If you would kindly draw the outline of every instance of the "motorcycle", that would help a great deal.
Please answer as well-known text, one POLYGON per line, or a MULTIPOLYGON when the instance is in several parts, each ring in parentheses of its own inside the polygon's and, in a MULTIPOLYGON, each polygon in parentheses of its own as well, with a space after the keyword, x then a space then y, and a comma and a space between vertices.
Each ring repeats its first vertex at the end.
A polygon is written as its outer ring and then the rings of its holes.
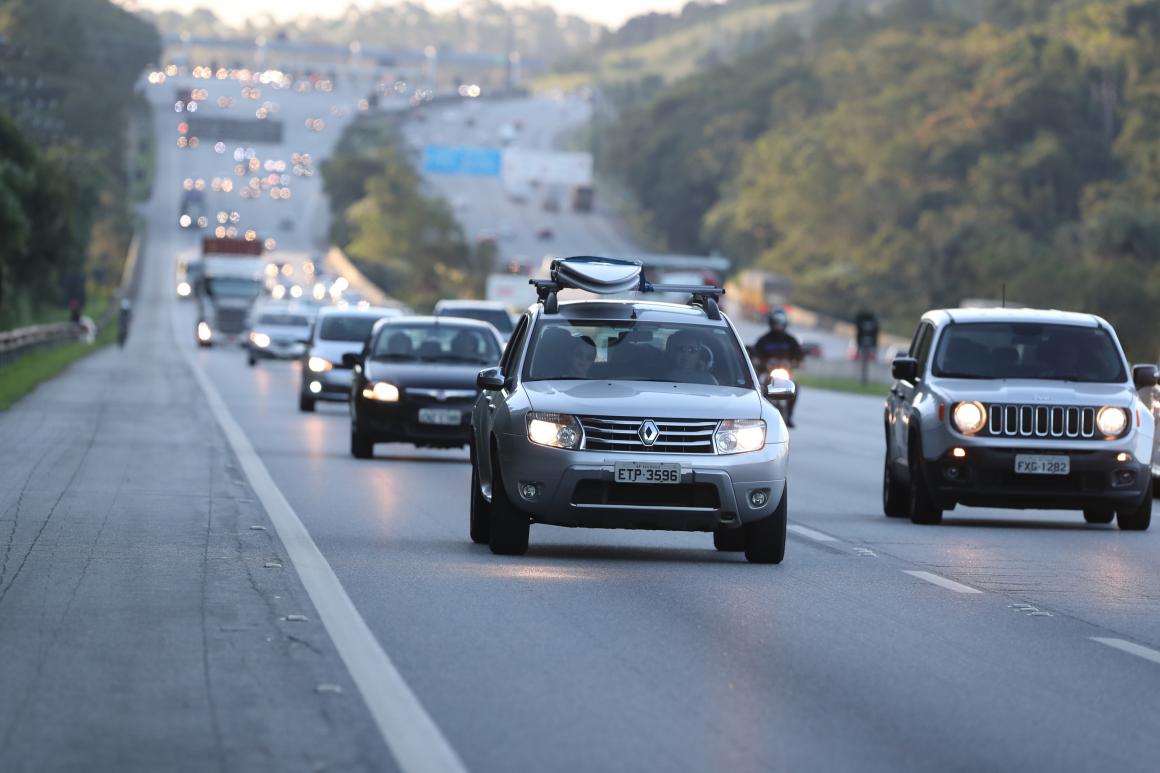
MULTIPOLYGON (((797 364, 783 358, 773 357, 764 357, 750 349, 750 353, 758 376, 761 392, 765 394, 767 386, 775 381, 787 381, 793 383, 795 387, 795 393, 797 387, 794 369, 797 364)), ((769 400, 781 414, 787 425, 792 426, 792 408, 796 398, 796 396, 788 400, 769 400)))

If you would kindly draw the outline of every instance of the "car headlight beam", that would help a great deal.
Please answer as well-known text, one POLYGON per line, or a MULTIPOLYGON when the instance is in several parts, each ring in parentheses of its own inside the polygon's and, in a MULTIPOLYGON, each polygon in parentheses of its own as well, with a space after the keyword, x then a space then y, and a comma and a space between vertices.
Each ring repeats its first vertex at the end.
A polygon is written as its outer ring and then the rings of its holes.
POLYGON ((202 342, 207 342, 211 340, 213 335, 212 330, 208 323, 203 320, 198 322, 197 327, 197 339, 202 342))
POLYGON ((987 414, 983 405, 976 401, 956 403, 952 413, 952 420, 955 428, 963 434, 972 435, 977 433, 985 427, 987 419, 987 414))
POLYGON ((269 347, 271 340, 268 335, 260 332, 251 332, 249 337, 251 342, 252 343, 259 348, 265 348, 269 347))
POLYGON ((1099 432, 1108 437, 1118 437, 1128 428, 1129 420, 1127 411, 1120 407, 1106 406, 1099 409, 1096 419, 1096 425, 1099 432))
POLYGON ((311 372, 320 373, 329 371, 333 369, 333 364, 324 358, 316 356, 311 356, 308 360, 308 367, 311 372))
POLYGON ((750 452, 758 450, 764 447, 767 428, 763 419, 735 419, 722 421, 714 435, 714 446, 718 454, 732 454, 750 452))
POLYGON ((577 449, 582 441, 582 432, 578 420, 572 415, 531 411, 527 415, 527 431, 529 440, 539 445, 567 449, 577 449))
POLYGON ((400 392, 397 386, 386 382, 377 382, 362 389, 362 396, 367 399, 382 402, 397 402, 400 398, 400 392))

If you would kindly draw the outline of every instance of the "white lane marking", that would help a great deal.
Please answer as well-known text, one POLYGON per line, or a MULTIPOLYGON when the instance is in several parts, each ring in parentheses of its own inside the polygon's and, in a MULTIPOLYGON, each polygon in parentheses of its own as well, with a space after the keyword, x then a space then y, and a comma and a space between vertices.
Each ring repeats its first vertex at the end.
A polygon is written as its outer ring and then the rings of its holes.
POLYGON ((218 423, 239 460, 249 482, 265 509, 327 631, 373 717, 385 742, 402 773, 466 773, 466 767, 381 647, 294 510, 277 487, 264 464, 213 385, 179 336, 176 305, 172 305, 172 321, 178 346, 202 390, 218 423))
POLYGON ((1129 641, 1117 638, 1093 637, 1089 637, 1094 641, 1130 654, 1132 654, 1158 664, 1160 664, 1160 651, 1155 650, 1129 641))
POLYGON ((796 524, 788 524, 787 529, 809 539, 819 542, 834 542, 838 541, 836 538, 824 533, 796 524))
POLYGON ((970 594, 981 594, 982 591, 926 571, 904 570, 904 573, 933 584, 959 593, 970 594))

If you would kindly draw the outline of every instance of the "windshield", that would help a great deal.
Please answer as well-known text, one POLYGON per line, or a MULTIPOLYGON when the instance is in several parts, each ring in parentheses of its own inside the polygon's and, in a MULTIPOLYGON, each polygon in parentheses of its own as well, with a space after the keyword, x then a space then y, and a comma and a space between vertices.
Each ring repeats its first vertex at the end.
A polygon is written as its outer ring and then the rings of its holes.
POLYGON ((210 293, 214 297, 237 298, 257 298, 262 288, 262 283, 254 279, 235 277, 210 277, 205 280, 210 293))
POLYGON ((1126 380, 1125 370, 1117 348, 1110 335, 1103 329, 1068 325, 1031 323, 970 323, 950 325, 943 334, 932 367, 933 374, 944 377, 991 379, 1034 379, 1102 383, 1122 382, 1126 380))
POLYGON ((514 329, 512 321, 507 312, 501 309, 471 308, 448 308, 439 310, 438 316, 464 318, 473 319, 490 323, 505 336, 510 335, 514 329))
POLYGON ((270 313, 260 315, 258 322, 259 325, 278 326, 287 326, 304 327, 309 325, 310 323, 307 317, 299 315, 270 313))
POLYGON ((323 340, 352 342, 360 342, 365 341, 377 321, 376 317, 360 315, 358 316, 327 316, 322 320, 319 331, 319 338, 323 340))
POLYGON ((652 381, 748 387, 752 385, 745 359, 730 329, 716 326, 626 321, 584 321, 553 320, 543 322, 534 335, 523 378, 530 381, 551 379, 652 381))
POLYGON ((371 356, 375 359, 393 361, 464 363, 476 365, 496 365, 502 354, 493 334, 480 328, 448 324, 427 324, 423 325, 386 325, 380 332, 374 344, 371 356))

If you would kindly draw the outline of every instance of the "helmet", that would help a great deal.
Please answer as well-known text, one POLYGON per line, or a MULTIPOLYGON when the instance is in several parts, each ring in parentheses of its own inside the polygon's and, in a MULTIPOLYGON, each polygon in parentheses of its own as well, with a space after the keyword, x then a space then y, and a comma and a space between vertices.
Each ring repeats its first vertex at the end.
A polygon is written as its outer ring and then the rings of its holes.
POLYGON ((785 330, 788 326, 789 321, 788 316, 784 309, 779 308, 769 312, 767 320, 770 327, 774 329, 778 329, 785 330))

